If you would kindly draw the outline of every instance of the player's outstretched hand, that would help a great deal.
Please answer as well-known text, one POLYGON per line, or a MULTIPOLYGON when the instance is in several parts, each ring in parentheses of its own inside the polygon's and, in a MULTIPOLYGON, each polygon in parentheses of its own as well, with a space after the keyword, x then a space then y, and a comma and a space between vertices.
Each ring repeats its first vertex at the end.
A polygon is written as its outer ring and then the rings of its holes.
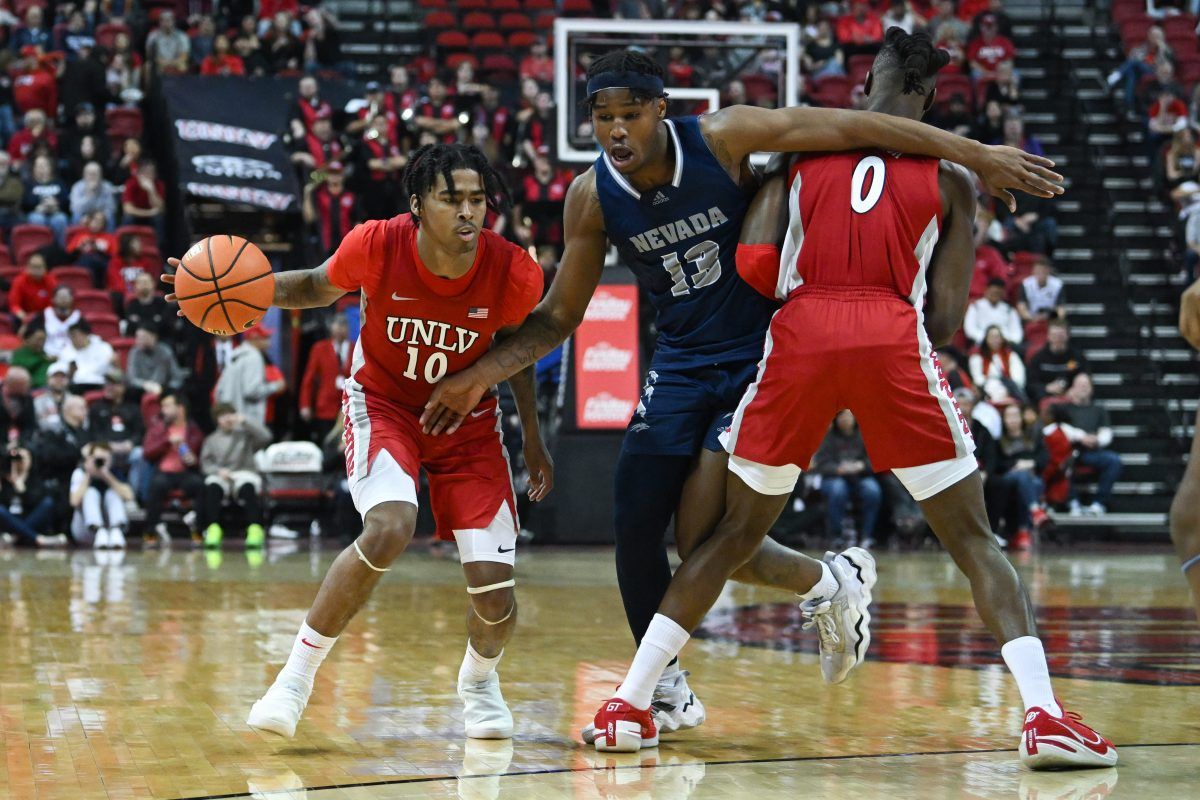
POLYGON ((545 498, 553 488, 554 482, 554 463, 545 445, 540 436, 532 437, 526 435, 523 451, 525 463, 529 474, 529 485, 528 496, 531 501, 538 502, 545 498))
POLYGON ((985 147, 984 158, 975 170, 990 194, 1004 201, 1010 211, 1016 211, 1016 201, 1009 189, 1014 189, 1038 197, 1051 198, 1064 193, 1063 176, 1053 171, 1054 162, 1044 157, 1033 155, 1012 147, 997 145, 985 147))
POLYGON ((1185 290, 1181 298, 1181 303, 1179 324, 1180 332, 1192 347, 1200 350, 1200 280, 1198 280, 1185 290))
MULTIPOLYGON (((167 258, 167 263, 173 271, 169 273, 164 271, 159 279, 171 289, 174 288, 175 279, 174 272, 178 270, 181 265, 181 261, 177 258, 167 258)), ((172 291, 165 295, 165 301, 169 303, 177 303, 177 295, 172 291)), ((177 308, 176 315, 182 318, 183 312, 177 308)))
POLYGON ((426 405, 420 421, 425 433, 437 435, 443 432, 452 434, 460 427, 467 414, 475 410, 488 387, 474 378, 472 370, 469 368, 445 378, 436 385, 426 405))

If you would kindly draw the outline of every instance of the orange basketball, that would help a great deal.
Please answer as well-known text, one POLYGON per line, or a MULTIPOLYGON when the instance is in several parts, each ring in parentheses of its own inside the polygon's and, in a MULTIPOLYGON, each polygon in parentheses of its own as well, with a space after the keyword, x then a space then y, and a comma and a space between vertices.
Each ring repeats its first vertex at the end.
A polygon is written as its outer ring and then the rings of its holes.
POLYGON ((219 335, 230 335, 247 330, 259 322, 273 302, 275 281, 270 263, 258 247, 239 236, 216 235, 197 242, 181 257, 181 265, 175 275, 175 290, 180 308, 186 318, 202 330, 219 335))

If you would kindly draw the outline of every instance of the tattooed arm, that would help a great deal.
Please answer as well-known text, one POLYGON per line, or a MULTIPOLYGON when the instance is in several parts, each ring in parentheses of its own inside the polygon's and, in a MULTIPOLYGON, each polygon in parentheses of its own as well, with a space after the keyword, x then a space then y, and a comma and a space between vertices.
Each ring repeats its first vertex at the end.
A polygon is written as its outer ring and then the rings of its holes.
POLYGON ((515 332, 466 370, 447 377, 437 384, 422 417, 422 424, 428 433, 453 432, 467 413, 474 409, 488 388, 529 367, 564 341, 579 325, 598 284, 603 268, 607 242, 593 171, 589 170, 573 182, 567 194, 564 211, 564 229, 565 249, 557 275, 546 296, 515 332))
MULTIPOLYGON (((275 290, 272 305, 288 309, 303 309, 329 306, 347 292, 333 285, 329 280, 326 261, 322 266, 305 270, 294 270, 275 273, 275 290)), ((174 274, 164 273, 160 279, 169 286, 174 285, 174 274)), ((180 268, 180 261, 175 258, 168 258, 168 265, 172 267, 172 272, 180 268)), ((175 293, 170 293, 165 298, 167 302, 174 303, 177 299, 175 293)))
POLYGON ((873 148, 944 159, 964 165, 978 173, 990 193, 1004 200, 1011 210, 1016 201, 1006 189, 1012 188, 1038 197, 1052 197, 1062 193, 1062 177, 1049 169, 1054 162, 1010 147, 984 145, 914 120, 873 112, 820 108, 765 109, 741 105, 731 106, 701 118, 702 133, 712 152, 735 180, 741 180, 744 161, 753 152, 826 152, 873 148))

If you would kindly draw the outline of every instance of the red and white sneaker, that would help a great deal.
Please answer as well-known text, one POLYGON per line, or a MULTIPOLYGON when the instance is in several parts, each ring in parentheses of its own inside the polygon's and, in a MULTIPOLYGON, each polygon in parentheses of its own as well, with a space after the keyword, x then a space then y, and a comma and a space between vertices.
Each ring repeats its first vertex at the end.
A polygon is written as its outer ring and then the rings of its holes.
POLYGON ((1119 757, 1115 745, 1082 722, 1080 715, 1064 710, 1062 716, 1056 718, 1043 708, 1035 707, 1027 711, 1019 750, 1021 762, 1030 769, 1093 768, 1113 767, 1119 757))
POLYGON ((594 719, 595 738, 593 743, 596 750, 603 752, 635 752, 641 749, 656 747, 659 742, 657 729, 650 709, 636 709, 624 700, 615 697, 602 704, 594 719))

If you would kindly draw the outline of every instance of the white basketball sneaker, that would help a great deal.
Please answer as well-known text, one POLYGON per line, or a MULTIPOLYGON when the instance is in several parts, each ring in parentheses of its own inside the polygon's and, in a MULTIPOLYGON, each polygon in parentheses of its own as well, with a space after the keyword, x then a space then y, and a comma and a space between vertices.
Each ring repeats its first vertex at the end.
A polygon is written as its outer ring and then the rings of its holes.
POLYGON ((870 615, 871 591, 877 579, 875 560, 865 549, 852 547, 836 555, 828 551, 823 559, 839 582, 839 588, 831 598, 815 598, 801 602, 801 613, 808 618, 802 629, 817 628, 819 637, 822 675, 826 682, 836 684, 845 680, 851 670, 864 660, 870 641, 870 615))
POLYGON ((110 545, 110 534, 108 529, 101 527, 96 530, 94 535, 93 546, 94 549, 107 549, 110 545))
POLYGON ((494 671, 484 681, 472 682, 463 679, 461 675, 458 684, 458 693, 464 704, 464 723, 466 736, 475 739, 507 739, 512 737, 514 726, 512 715, 505 702, 501 692, 498 674, 494 671))
POLYGON ((272 733, 289 739, 293 737, 298 723, 305 709, 312 691, 312 685, 298 678, 280 675, 260 700, 254 704, 247 719, 247 725, 259 731, 272 733))
POLYGON ((126 539, 123 532, 120 528, 111 528, 109 534, 109 546, 123 551, 126 547, 126 539))
MULTIPOLYGON (((664 674, 658 682, 652 697, 650 710, 659 734, 672 733, 697 727, 706 721, 706 709, 691 690, 687 682, 689 671, 677 670, 664 674)), ((595 740, 595 731, 594 722, 589 722, 581 732, 581 737, 586 744, 593 744, 595 740)))

